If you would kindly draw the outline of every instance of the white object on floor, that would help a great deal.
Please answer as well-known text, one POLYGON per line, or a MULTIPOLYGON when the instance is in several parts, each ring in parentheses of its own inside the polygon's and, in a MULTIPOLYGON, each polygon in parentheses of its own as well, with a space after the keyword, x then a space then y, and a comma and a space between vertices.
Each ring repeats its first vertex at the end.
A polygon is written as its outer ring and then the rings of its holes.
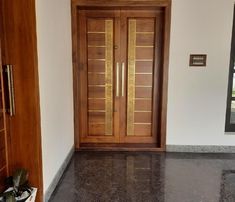
POLYGON ((33 189, 31 195, 25 202, 35 202, 36 198, 37 190, 37 188, 31 188, 33 189))

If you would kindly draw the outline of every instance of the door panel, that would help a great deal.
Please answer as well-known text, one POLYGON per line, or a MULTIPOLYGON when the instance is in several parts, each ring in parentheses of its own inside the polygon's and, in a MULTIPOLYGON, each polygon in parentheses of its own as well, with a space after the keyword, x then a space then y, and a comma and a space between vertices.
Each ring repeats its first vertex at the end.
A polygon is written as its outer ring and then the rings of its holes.
POLYGON ((114 103, 115 98, 114 94, 115 88, 114 84, 115 80, 114 63, 115 65, 115 53, 114 49, 115 37, 115 27, 117 26, 117 22, 115 19, 115 11, 105 11, 99 12, 95 11, 80 11, 80 16, 79 21, 81 26, 82 24, 84 29, 80 31, 80 45, 84 51, 84 55, 80 55, 83 67, 80 72, 82 78, 81 87, 83 90, 80 95, 83 100, 83 104, 82 108, 84 108, 81 121, 84 127, 81 131, 82 136, 81 141, 83 143, 96 142, 111 142, 109 143, 117 142, 118 138, 114 126, 114 120, 116 115, 114 114, 115 102, 114 103))
POLYGON ((161 10, 153 11, 137 10, 80 10, 78 19, 79 21, 79 47, 80 51, 79 56, 80 65, 79 69, 80 79, 80 139, 81 143, 157 143, 158 122, 159 112, 160 90, 161 40, 162 23, 161 10))
POLYGON ((144 131, 145 133, 141 136, 152 136, 151 130, 145 130, 150 128, 152 121, 152 111, 140 110, 135 106, 135 100, 137 99, 139 103, 148 101, 148 102, 152 103, 152 90, 153 70, 147 74, 144 71, 144 66, 141 66, 142 72, 143 74, 136 75, 135 67, 136 61, 140 62, 145 61, 152 62, 154 59, 154 48, 155 44, 153 39, 149 45, 139 45, 137 39, 137 35, 155 35, 154 29, 155 27, 154 18, 146 19, 143 17, 138 19, 132 18, 128 19, 128 67, 127 96, 127 136, 135 136, 140 133, 144 131), (135 129, 137 126, 138 130, 135 129), (144 98, 139 100, 139 98, 144 98))
MULTIPOLYGON (((95 131, 94 129, 98 128, 102 133, 99 135, 113 135, 113 40, 113 26, 114 22, 113 19, 102 19, 98 20, 88 19, 87 22, 87 28, 88 26, 87 34, 94 33, 98 35, 104 35, 104 40, 99 43, 103 45, 97 45, 88 40, 88 60, 95 61, 104 61, 104 72, 94 72, 92 71, 88 72, 88 100, 90 99, 94 102, 94 106, 102 100, 105 107, 104 109, 90 109, 88 104, 88 114, 89 112, 88 121, 88 136, 90 133, 90 131, 95 131), (100 29, 96 30, 100 25, 100 29)), ((89 63, 88 66, 89 69, 89 63)))
POLYGON ((160 81, 159 77, 160 69, 160 62, 155 62, 161 58, 160 52, 161 34, 161 11, 137 11, 132 10, 128 11, 121 11, 121 16, 123 24, 122 29, 122 38, 125 38, 125 42, 123 42, 122 47, 126 50, 122 55, 122 60, 126 62, 127 68, 125 80, 126 80, 126 94, 122 98, 122 104, 127 108, 121 112, 123 121, 122 120, 121 138, 120 142, 125 143, 157 143, 157 134, 158 130, 157 126, 159 114, 159 102, 157 96, 160 90, 159 85, 160 81))

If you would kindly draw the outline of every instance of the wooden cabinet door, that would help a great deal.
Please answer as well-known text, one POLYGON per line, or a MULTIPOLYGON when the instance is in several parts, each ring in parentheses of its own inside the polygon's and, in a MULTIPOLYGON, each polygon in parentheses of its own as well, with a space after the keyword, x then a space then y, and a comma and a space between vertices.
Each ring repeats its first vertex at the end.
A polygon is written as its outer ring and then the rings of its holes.
POLYGON ((121 12, 121 35, 122 41, 121 48, 122 46, 121 58, 123 65, 123 80, 122 84, 125 92, 121 98, 120 105, 125 106, 121 108, 120 141, 124 143, 156 143, 160 132, 158 123, 160 115, 159 110, 159 104, 161 95, 160 91, 161 79, 160 75, 161 69, 161 49, 163 39, 162 36, 163 31, 162 20, 162 10, 152 10, 147 11, 143 10, 125 10, 121 12))
POLYGON ((114 49, 116 45, 118 48, 119 38, 119 19, 118 19, 120 12, 108 10, 104 11, 90 10, 79 10, 79 44, 80 54, 79 58, 80 64, 79 68, 80 80, 80 139, 82 143, 114 143, 119 142, 119 108, 118 101, 119 97, 116 94, 118 90, 116 84, 120 80, 116 80, 118 67, 116 70, 116 65, 119 60, 119 52, 114 49))
POLYGON ((104 10, 100 11, 96 10, 80 10, 78 15, 79 29, 79 55, 80 105, 80 143, 157 143, 159 110, 161 77, 160 79, 162 28, 162 10, 104 10))
MULTIPOLYGON (((1 55, 3 64, 12 64, 12 77, 14 81, 14 88, 11 89, 14 94, 15 114, 12 116, 5 112, 6 118, 7 139, 8 147, 7 151, 9 156, 8 161, 9 175, 12 175, 15 170, 19 168, 26 168, 29 172, 29 181, 31 185, 38 188, 36 202, 43 201, 42 171, 40 118, 38 70, 37 53, 36 26, 35 5, 35 1, 0 0, 0 33, 2 53, 1 55), (27 7, 27 12, 24 11, 27 7)), ((8 103, 9 99, 6 95, 6 105, 8 109, 8 103)), ((8 88, 6 84, 5 91, 7 96, 8 88)))

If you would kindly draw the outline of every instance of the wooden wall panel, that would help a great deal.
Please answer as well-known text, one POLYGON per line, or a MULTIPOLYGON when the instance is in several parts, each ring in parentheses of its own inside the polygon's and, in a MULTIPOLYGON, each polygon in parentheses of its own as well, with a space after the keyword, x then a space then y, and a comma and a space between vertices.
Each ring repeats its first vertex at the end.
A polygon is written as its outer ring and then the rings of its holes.
MULTIPOLYGON (((4 185, 4 181, 6 177, 9 173, 8 158, 8 148, 6 139, 7 135, 6 132, 6 122, 5 113, 4 113, 6 109, 5 108, 4 92, 3 77, 2 58, 2 52, 1 41, 2 37, 1 32, 2 29, 0 28, 0 193, 5 188, 4 185)), ((0 27, 2 26, 2 23, 0 23, 0 27)), ((1 10, 1 5, 0 7, 0 12, 1 10)), ((0 14, 0 18, 1 20, 1 16, 0 14)))

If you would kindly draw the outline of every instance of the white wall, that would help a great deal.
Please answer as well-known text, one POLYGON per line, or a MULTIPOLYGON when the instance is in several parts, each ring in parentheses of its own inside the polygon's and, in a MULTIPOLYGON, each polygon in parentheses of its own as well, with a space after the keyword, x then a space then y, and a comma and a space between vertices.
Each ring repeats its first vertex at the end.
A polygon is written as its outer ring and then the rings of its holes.
POLYGON ((74 143, 73 118, 73 99, 72 76, 72 58, 71 35, 71 25, 70 0, 36 0, 37 26, 38 48, 39 70, 40 92, 41 118, 42 136, 43 169, 44 192, 47 190, 52 180, 68 154, 74 143))
MULTIPOLYGON (((234 0, 172 0, 172 20, 169 77, 168 115, 167 138, 167 145, 235 145, 235 135, 229 135, 224 133, 227 86, 232 26, 233 8, 234 0), (190 53, 203 53, 208 54, 208 64, 206 68, 193 68, 188 66, 190 53)), ((56 173, 73 145, 73 112, 72 79, 71 30, 70 5, 70 0, 36 0, 39 68, 41 113, 43 159, 44 191, 46 191, 56 173)))
POLYGON ((171 37, 170 55, 169 82, 167 142, 168 145, 235 145, 235 134, 225 134, 224 130, 225 126, 225 116, 228 80, 232 27, 234 0, 172 0, 172 14, 171 37), (208 54, 208 64, 206 68, 188 67, 190 53, 201 54, 208 54))

